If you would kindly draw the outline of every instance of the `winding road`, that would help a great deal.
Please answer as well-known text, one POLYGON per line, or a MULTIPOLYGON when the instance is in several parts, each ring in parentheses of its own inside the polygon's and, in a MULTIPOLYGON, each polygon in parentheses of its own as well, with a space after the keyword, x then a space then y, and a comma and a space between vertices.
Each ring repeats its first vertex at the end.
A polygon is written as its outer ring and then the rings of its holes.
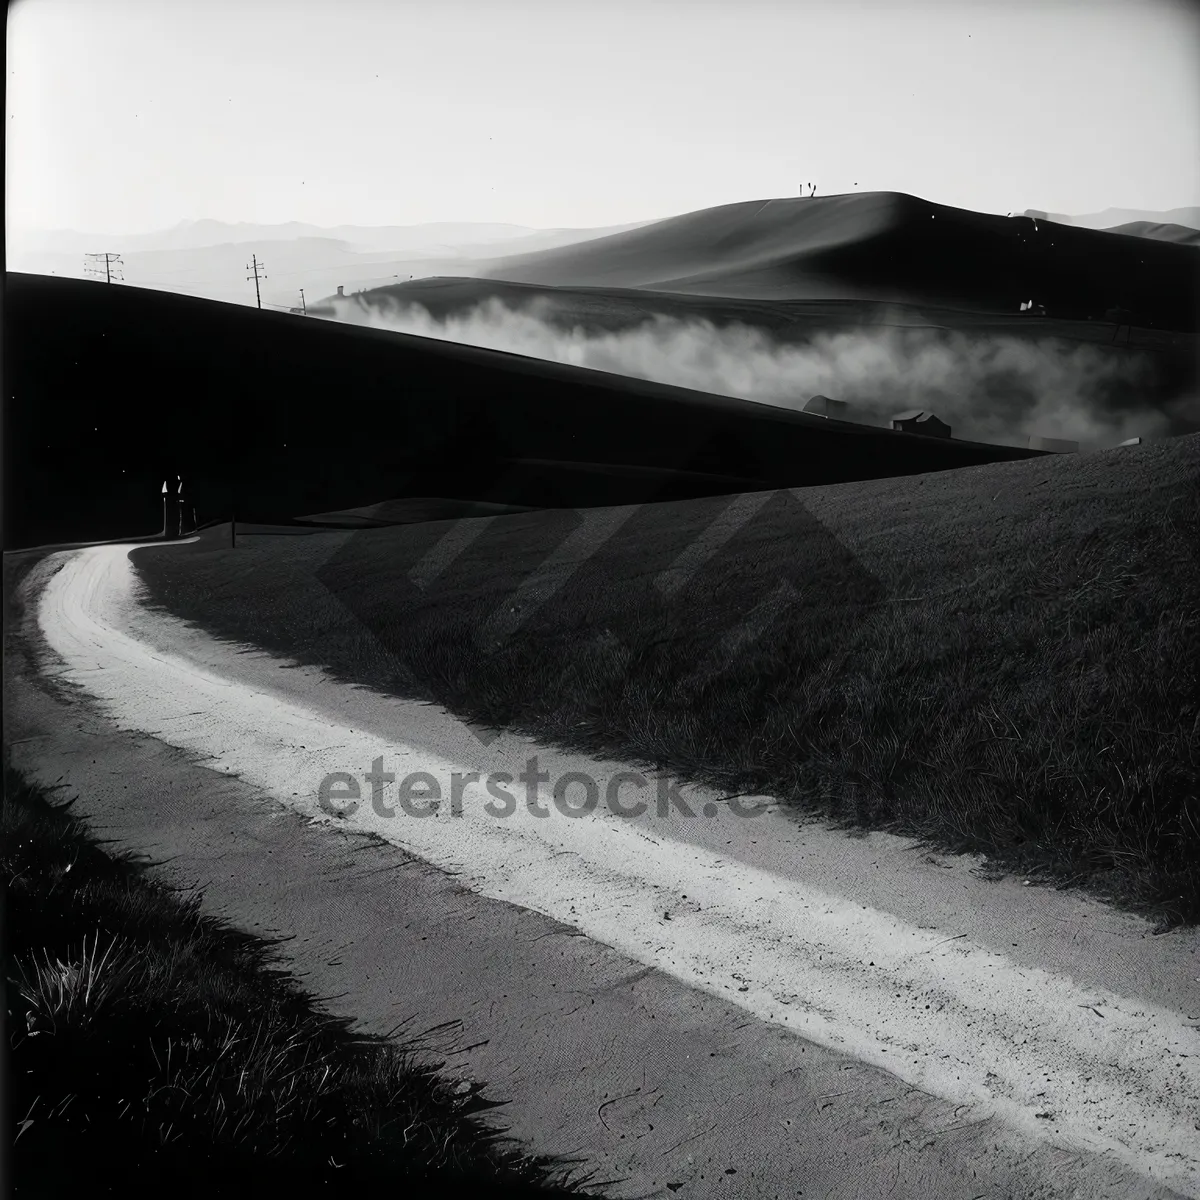
MULTIPOLYGON (((292 810, 320 837, 368 834, 452 876, 462 906, 491 901, 540 914, 591 944, 650 970, 673 997, 702 993, 780 1044, 819 1047, 828 1073, 839 1061, 867 1068, 846 1093, 860 1097, 903 1084, 926 1127, 989 1130, 990 1175, 966 1179, 969 1150, 892 1180, 894 1195, 1200 1196, 1200 936, 1188 930, 1155 937, 1144 921, 1071 893, 980 879, 969 858, 945 858, 887 834, 854 837, 800 820, 763 797, 733 799, 614 763, 548 749, 507 732, 486 743, 444 710, 347 686, 318 671, 224 642, 141 603, 129 546, 104 545, 50 555, 26 578, 27 638, 38 643, 41 674, 58 681, 58 704, 82 706, 115 730, 175 749, 193 766, 228 777, 267 804, 292 810)), ((785 1161, 748 1185, 732 1167, 701 1175, 693 1153, 665 1184, 680 1195, 797 1195, 785 1161)), ((666 1179, 668 1147, 648 1134, 611 1156, 581 1139, 581 1150, 640 1195, 666 1179)), ((792 1116, 811 1142, 814 1116, 795 1116, 791 1102, 759 1098, 739 1135, 760 1161, 787 1154, 792 1116)), ((676 1006, 636 1018, 646 1039, 687 1036, 697 1020, 676 1006)), ((47 729, 26 738, 19 762, 48 773, 47 729)), ((862 1150, 883 1126, 862 1106, 857 1118, 862 1150)), ((743 1066, 747 1078, 764 1069, 758 1050, 743 1066)))

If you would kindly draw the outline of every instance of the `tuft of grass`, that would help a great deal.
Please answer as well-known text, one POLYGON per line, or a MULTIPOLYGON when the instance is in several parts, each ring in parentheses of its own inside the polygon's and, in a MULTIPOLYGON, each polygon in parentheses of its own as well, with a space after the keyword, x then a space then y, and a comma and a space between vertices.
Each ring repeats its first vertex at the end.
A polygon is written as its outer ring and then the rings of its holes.
POLYGON ((480 726, 513 728, 554 745, 642 763, 737 793, 761 792, 848 826, 883 829, 987 856, 992 866, 1091 891, 1171 923, 1200 921, 1200 434, 1145 447, 774 493, 677 588, 663 586, 742 497, 644 505, 600 545, 578 547, 587 513, 553 510, 496 518, 431 579, 421 568, 454 524, 446 522, 330 538, 264 540, 243 553, 204 544, 132 556, 153 603, 229 639, 252 643, 380 691, 432 700, 480 726), (497 637, 497 613, 521 618, 497 637), (550 562, 549 589, 533 587, 550 562), (574 562, 560 559, 575 536, 574 562))
POLYGON ((17 1195, 44 1196, 88 1191, 231 1196, 270 1190, 340 1191, 387 1183, 413 1195, 441 1195, 461 1187, 486 1196, 577 1196, 584 1182, 573 1164, 531 1155, 483 1116, 498 1106, 476 1081, 448 1079, 413 1039, 406 1042, 366 1036, 321 1010, 273 961, 274 945, 201 914, 198 897, 175 894, 130 855, 106 853, 64 805, 53 803, 6 765, 2 863, 7 892, 7 979, 14 1187, 17 1195))

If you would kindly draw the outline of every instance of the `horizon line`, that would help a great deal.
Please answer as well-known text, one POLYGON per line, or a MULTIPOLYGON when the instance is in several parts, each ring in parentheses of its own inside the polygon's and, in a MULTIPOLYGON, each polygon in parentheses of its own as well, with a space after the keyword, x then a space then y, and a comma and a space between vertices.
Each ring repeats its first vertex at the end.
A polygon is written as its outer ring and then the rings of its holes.
MULTIPOLYGON (((605 225, 528 225, 515 221, 474 218, 455 219, 449 218, 408 222, 365 223, 352 220, 339 220, 324 224, 317 221, 294 218, 272 221, 244 219, 231 220, 215 217, 182 217, 173 224, 150 229, 128 230, 117 233, 107 230, 91 230, 66 227, 24 226, 24 234, 61 235, 72 234, 85 237, 143 237, 171 233, 200 223, 234 227, 241 225, 265 228, 280 228, 290 225, 307 226, 314 229, 329 229, 344 227, 366 230, 387 229, 417 229, 435 225, 502 226, 534 232, 550 232, 581 229, 596 229, 652 223, 710 209, 728 207, 739 204, 765 203, 781 200, 829 199, 847 196, 891 195, 905 196, 942 207, 959 208, 912 193, 887 189, 876 189, 868 191, 834 192, 821 195, 785 195, 730 201, 723 204, 707 205, 653 218, 642 218, 631 221, 615 221, 605 225)), ((1108 212, 1139 211, 1163 214, 1181 209, 1200 207, 1198 200, 1191 204, 1176 204, 1168 208, 1151 208, 1130 204, 1114 204, 1084 212, 1060 213, 1061 217, 1101 216, 1108 212)), ((1049 209, 1028 206, 1010 210, 1011 214, 1021 215, 1029 211, 1050 213, 1049 209)), ((962 209, 986 215, 1010 215, 987 209, 962 209)), ((9 238, 21 228, 10 223, 7 232, 9 238)))

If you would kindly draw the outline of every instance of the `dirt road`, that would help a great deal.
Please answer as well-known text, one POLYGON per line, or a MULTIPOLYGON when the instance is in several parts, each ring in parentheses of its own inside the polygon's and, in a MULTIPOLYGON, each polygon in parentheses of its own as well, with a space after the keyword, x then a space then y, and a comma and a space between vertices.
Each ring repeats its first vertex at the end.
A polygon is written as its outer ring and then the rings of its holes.
POLYGON ((758 797, 738 801, 506 735, 485 743, 443 710, 342 686, 318 672, 224 643, 140 605, 127 547, 103 546, 50 556, 27 577, 24 645, 36 660, 14 675, 20 726, 9 725, 17 763, 45 781, 64 775, 115 837, 187 867, 216 902, 247 922, 309 939, 296 963, 370 1025, 407 1013, 462 1021, 465 1042, 489 1039, 488 1054, 466 1053, 462 1062, 514 1101, 504 1116, 539 1149, 582 1153, 607 1179, 625 1177, 612 1194, 755 1195, 1200 1196, 1200 937, 1188 930, 1154 938, 1146 924, 1075 895, 977 879, 969 859, 939 860, 909 843, 879 834, 859 839, 801 822, 758 797), (351 843, 395 865, 416 858, 433 866, 365 876, 345 859, 351 843), (352 972, 327 947, 367 938, 352 972), (223 879, 231 857, 242 875, 223 879))

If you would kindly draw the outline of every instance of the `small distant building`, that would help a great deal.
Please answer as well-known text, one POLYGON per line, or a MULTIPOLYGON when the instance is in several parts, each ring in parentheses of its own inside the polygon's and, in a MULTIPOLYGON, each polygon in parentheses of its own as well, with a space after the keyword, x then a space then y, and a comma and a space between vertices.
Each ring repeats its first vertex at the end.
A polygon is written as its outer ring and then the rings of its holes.
POLYGON ((848 412, 849 406, 847 402, 837 401, 822 395, 812 397, 804 406, 802 411, 815 415, 844 420, 849 420, 848 412))
POLYGON ((1129 446, 1142 444, 1143 440, 1141 436, 1136 436, 1124 440, 1117 444, 1120 446, 1129 446))
POLYGON ((344 298, 344 285, 337 285, 337 297, 344 298))
POLYGON ((927 410, 908 410, 892 417, 892 429, 898 431, 945 438, 951 437, 951 427, 927 410))
POLYGON ((1073 440, 1049 438, 1031 434, 1028 439, 1028 446, 1032 449, 1061 453, 1073 453, 1079 451, 1079 443, 1073 440))

